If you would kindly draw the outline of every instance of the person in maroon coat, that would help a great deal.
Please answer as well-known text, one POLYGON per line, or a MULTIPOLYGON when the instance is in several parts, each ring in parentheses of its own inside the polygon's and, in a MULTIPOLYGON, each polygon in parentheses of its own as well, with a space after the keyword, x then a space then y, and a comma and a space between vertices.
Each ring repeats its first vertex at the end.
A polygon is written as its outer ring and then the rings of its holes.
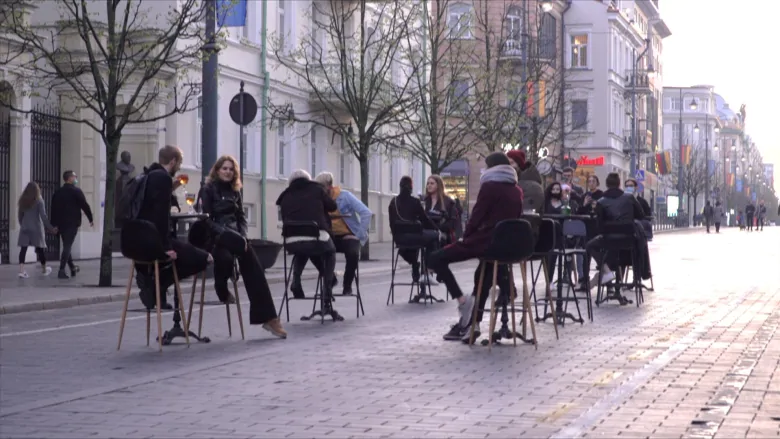
POLYGON ((460 320, 444 338, 448 340, 458 340, 465 334, 469 326, 474 306, 474 295, 464 296, 449 266, 454 263, 462 262, 480 257, 486 250, 491 241, 494 227, 503 220, 520 218, 523 213, 523 192, 517 185, 517 175, 508 158, 503 152, 496 152, 487 156, 485 160, 487 167, 480 179, 480 189, 461 241, 449 245, 431 254, 428 260, 428 268, 436 272, 440 281, 444 282, 453 298, 457 301, 460 320))

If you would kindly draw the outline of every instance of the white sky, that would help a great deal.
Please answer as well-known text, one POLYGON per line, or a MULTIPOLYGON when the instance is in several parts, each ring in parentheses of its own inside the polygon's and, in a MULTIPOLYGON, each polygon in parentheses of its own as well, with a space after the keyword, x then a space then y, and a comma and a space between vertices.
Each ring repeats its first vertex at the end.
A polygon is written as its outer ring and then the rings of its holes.
POLYGON ((765 163, 773 163, 775 171, 775 190, 780 192, 780 141, 778 137, 780 121, 776 112, 780 104, 780 63, 777 46, 778 18, 780 14, 780 0, 660 0, 659 5, 662 16, 673 34, 664 40, 663 62, 664 66, 664 86, 689 86, 697 84, 714 85, 716 93, 724 97, 734 112, 738 112, 742 103, 746 105, 746 131, 754 140, 761 153, 765 163))

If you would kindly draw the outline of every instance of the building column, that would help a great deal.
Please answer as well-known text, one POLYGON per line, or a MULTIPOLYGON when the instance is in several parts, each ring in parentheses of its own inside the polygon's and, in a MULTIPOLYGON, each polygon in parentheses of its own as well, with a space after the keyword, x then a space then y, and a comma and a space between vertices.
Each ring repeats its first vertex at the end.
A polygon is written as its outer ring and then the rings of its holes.
MULTIPOLYGON (((30 115, 16 112, 11 112, 11 144, 10 159, 11 167, 10 198, 11 210, 9 244, 9 252, 10 262, 15 264, 19 262, 17 248, 17 242, 19 234, 19 225, 17 217, 17 201, 26 186, 31 180, 31 123, 30 115)), ((16 93, 17 104, 22 111, 30 110, 31 106, 31 100, 28 93, 16 93)))

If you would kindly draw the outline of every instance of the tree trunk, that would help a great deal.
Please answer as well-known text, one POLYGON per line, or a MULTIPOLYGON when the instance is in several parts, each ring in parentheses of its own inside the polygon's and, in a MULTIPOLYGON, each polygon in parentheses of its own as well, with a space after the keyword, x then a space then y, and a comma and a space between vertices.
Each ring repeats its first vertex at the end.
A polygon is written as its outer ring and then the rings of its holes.
POLYGON ((114 209, 116 176, 116 165, 120 140, 119 134, 108 137, 108 141, 105 145, 106 149, 106 172, 105 193, 103 215, 103 227, 100 258, 100 265, 98 286, 102 287, 108 287, 112 286, 112 258, 113 254, 112 239, 112 233, 114 225, 114 209))
MULTIPOLYGON (((369 207, 369 170, 367 154, 361 153, 361 157, 359 158, 360 176, 360 182, 361 200, 365 206, 369 207)), ((370 256, 369 247, 370 242, 368 240, 361 250, 361 261, 368 261, 370 256)), ((368 148, 363 149, 363 144, 360 148, 367 152, 368 148)))

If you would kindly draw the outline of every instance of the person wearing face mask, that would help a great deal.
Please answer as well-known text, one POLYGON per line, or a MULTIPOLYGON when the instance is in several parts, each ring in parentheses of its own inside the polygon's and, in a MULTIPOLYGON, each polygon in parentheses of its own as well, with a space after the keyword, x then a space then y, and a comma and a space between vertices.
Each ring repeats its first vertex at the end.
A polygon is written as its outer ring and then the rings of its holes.
MULTIPOLYGON (((154 163, 144 170, 146 177, 145 193, 136 219, 152 223, 158 231, 157 237, 139 237, 139 239, 154 239, 159 241, 169 258, 174 261, 179 280, 192 276, 205 270, 207 265, 214 260, 209 253, 188 243, 171 238, 171 194, 175 188, 173 178, 181 167, 183 156, 182 152, 178 147, 167 145, 158 150, 158 162, 154 163)), ((147 309, 153 309, 156 305, 155 295, 154 270, 152 266, 137 266, 137 279, 140 289, 139 297, 147 309)), ((174 284, 173 270, 169 267, 163 267, 160 272, 160 291, 164 291, 174 284)), ((164 293, 161 297, 161 307, 169 309, 164 293)))
POLYGON ((638 184, 636 180, 632 178, 630 178, 625 181, 624 185, 626 194, 633 195, 641 207, 644 214, 643 218, 637 218, 637 220, 642 226, 648 241, 652 240, 653 236, 652 225, 650 218, 652 217, 652 210, 648 202, 637 192, 638 184))
POLYGON ((562 185, 558 182, 554 182, 548 186, 545 192, 545 200, 543 213, 547 214, 560 214, 563 206, 562 193, 562 185))

